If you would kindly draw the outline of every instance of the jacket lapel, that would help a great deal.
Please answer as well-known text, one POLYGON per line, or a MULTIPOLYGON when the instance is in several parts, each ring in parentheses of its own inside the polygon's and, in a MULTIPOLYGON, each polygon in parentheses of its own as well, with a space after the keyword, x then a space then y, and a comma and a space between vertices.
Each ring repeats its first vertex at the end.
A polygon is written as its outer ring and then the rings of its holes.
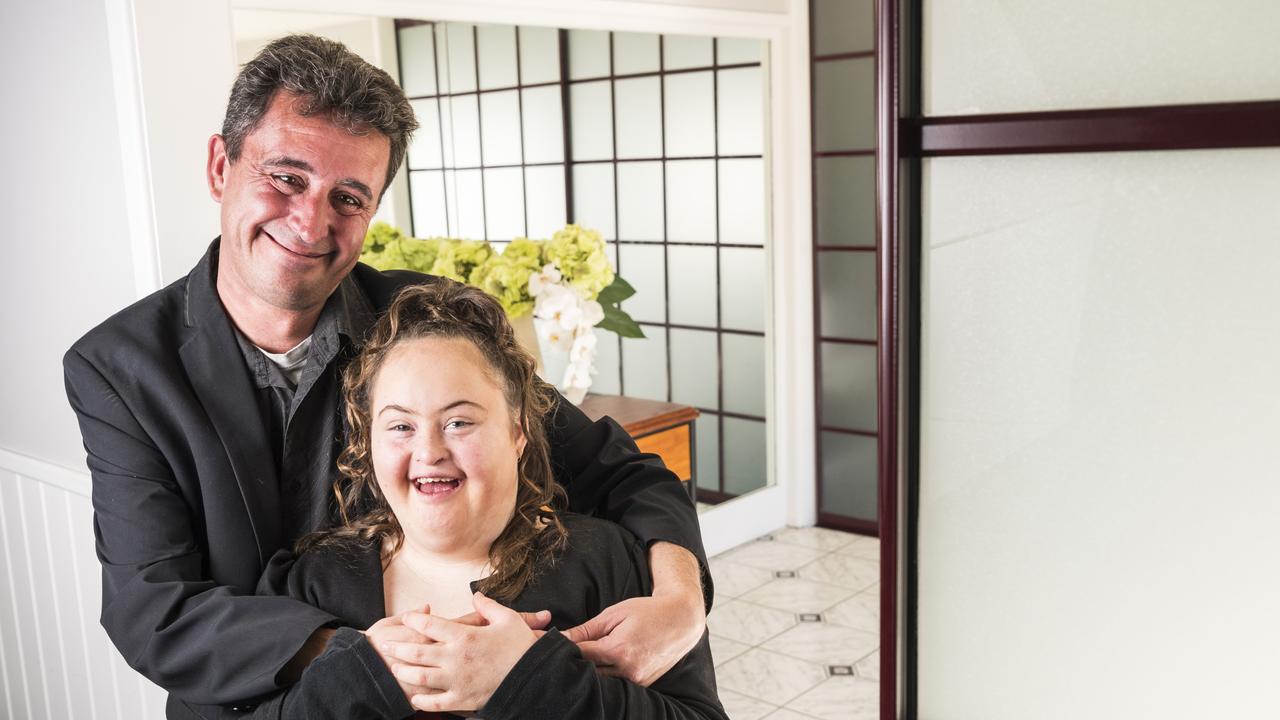
POLYGON ((261 561, 264 565, 280 546, 281 537, 279 484, 268 442, 267 433, 231 322, 216 294, 217 239, 188 277, 187 290, 186 322, 194 331, 193 337, 180 348, 180 357, 194 390, 225 448, 252 525, 261 561))

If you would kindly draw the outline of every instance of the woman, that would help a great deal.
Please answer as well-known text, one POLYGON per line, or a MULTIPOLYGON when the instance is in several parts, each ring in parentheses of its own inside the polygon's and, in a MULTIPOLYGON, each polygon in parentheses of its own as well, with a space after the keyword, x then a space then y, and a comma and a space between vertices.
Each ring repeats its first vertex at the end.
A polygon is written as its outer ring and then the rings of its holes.
MULTIPOLYGON (((369 632, 368 639, 342 628, 296 685, 252 709, 256 715, 321 716, 339 695, 348 706, 353 693, 366 699, 369 717, 411 715, 403 691, 375 670, 382 657, 412 657, 418 665, 432 665, 432 646, 395 643, 397 615, 428 606, 432 616, 425 632, 437 643, 449 643, 461 626, 441 619, 477 612, 491 628, 482 671, 492 678, 466 678, 471 685, 494 686, 477 711, 484 718, 726 718, 717 698, 708 638, 649 688, 600 674, 558 630, 537 636, 515 613, 548 610, 552 627, 573 627, 620 600, 647 594, 652 588, 643 547, 621 527, 598 519, 556 511, 562 493, 553 480, 543 425, 555 392, 536 378, 533 359, 519 346, 498 302, 478 290, 446 280, 405 289, 394 301, 347 372, 344 391, 351 439, 339 462, 344 478, 334 486, 344 523, 337 528, 302 539, 298 559, 276 558, 265 575, 258 592, 299 597, 369 632)), ((450 687, 447 671, 393 663, 398 677, 409 686, 450 687)))

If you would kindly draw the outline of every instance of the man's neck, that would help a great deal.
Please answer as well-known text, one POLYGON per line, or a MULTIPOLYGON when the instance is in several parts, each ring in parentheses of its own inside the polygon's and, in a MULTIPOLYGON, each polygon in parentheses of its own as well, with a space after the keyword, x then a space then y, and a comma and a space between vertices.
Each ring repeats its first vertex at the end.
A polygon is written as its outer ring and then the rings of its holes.
POLYGON ((313 332, 324 306, 323 302, 311 308, 297 310, 283 309, 264 302, 252 293, 236 291, 228 286, 235 281, 228 280, 220 273, 217 282, 218 295, 231 320, 238 330, 256 347, 271 353, 283 353, 295 347, 313 332))

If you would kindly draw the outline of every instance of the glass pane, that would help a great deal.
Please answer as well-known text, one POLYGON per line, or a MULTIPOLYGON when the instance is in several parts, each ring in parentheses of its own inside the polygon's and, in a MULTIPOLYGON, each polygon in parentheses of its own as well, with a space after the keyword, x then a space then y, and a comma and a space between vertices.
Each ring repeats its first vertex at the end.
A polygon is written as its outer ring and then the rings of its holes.
POLYGON ((878 519, 877 438, 837 433, 823 432, 821 442, 822 496, 821 512, 835 513, 843 516, 874 521, 878 519))
POLYGON ((617 75, 659 71, 659 35, 648 33, 614 32, 613 36, 614 50, 614 71, 617 75))
POLYGON ((436 94, 434 27, 430 23, 401 29, 398 35, 398 47, 401 83, 406 95, 412 97, 436 94))
POLYGON ((759 159, 731 159, 719 161, 719 194, 720 242, 736 244, 764 244, 767 232, 767 220, 768 198, 765 190, 764 161, 759 159))
POLYGON ((457 237, 468 239, 485 239, 483 196, 483 184, 480 170, 460 170, 452 173, 451 183, 456 200, 456 215, 458 223, 455 229, 457 237))
POLYGON ((522 104, 521 112, 523 121, 524 155, 526 163, 563 162, 563 142, 564 134, 560 85, 521 90, 522 104))
POLYGON ((813 40, 815 53, 820 55, 874 50, 875 41, 874 0, 813 0, 813 40))
POLYGON ((614 166, 610 163, 573 165, 574 216, 571 221, 589 228, 597 229, 606 239, 616 238, 615 221, 614 166))
POLYGON ((558 29, 553 28, 531 27, 519 27, 519 51, 521 83, 525 85, 548 82, 556 82, 560 80, 558 29))
POLYGON ((742 414, 762 416, 766 415, 765 384, 765 357, 766 349, 764 337, 724 333, 721 338, 721 347, 725 360, 723 364, 723 387, 724 410, 742 414))
MULTIPOLYGON (((622 307, 637 321, 666 322, 666 308, 664 260, 664 248, 659 245, 632 245, 622 244, 620 248, 619 271, 636 290, 636 294, 623 302, 622 307)), ((665 359, 662 370, 665 375, 665 359)), ((647 328, 645 334, 650 334, 647 328)))
POLYGON ((671 347, 671 380, 672 402, 710 409, 718 409, 718 354, 716 333, 711 331, 694 331, 673 328, 669 332, 671 347))
POLYGON ((563 165, 531 167, 525 169, 526 184, 525 188, 527 223, 529 237, 546 239, 566 224, 565 178, 563 165))
POLYGON ((713 62, 712 39, 708 37, 677 35, 665 35, 663 42, 663 54, 664 68, 668 70, 711 66, 713 62))
POLYGON ((698 488, 720 491, 720 479, 719 448, 720 430, 719 426, 720 416, 713 414, 704 413, 695 420, 695 441, 697 474, 696 481, 698 488))
POLYGON ((479 96, 481 109, 480 116, 482 126, 483 158, 485 166, 521 164, 522 159, 520 121, 521 116, 518 90, 484 93, 479 96))
POLYGON ((757 68, 745 68, 718 72, 718 153, 722 155, 762 155, 764 146, 764 125, 763 120, 765 111, 761 70, 757 68))
POLYGON ((720 248, 721 308, 721 325, 726 328, 759 331, 764 331, 764 306, 767 284, 764 250, 752 248, 720 248))
POLYGON ((630 162, 617 164, 619 240, 663 240, 663 189, 662 166, 661 162, 630 162))
POLYGON ((1000 0, 974 0, 965 3, 925 2, 923 14, 923 82, 926 115, 1021 112, 1103 107, 1269 100, 1280 98, 1280 73, 1275 30, 1280 27, 1280 4, 1263 0, 1229 0, 1213 3, 1171 3, 1160 0, 1081 0, 1066 4, 1049 0, 1026 0, 1011 4, 1000 0))
POLYGON ((711 160, 669 161, 666 166, 667 240, 683 242, 715 243, 716 239, 715 161, 711 160))
POLYGON ((876 197, 875 156, 870 156, 816 158, 817 237, 820 245, 876 245, 875 223, 876 197))
POLYGON ((715 154, 714 92, 712 72, 696 72, 664 76, 665 90, 665 124, 667 129, 666 148, 668 157, 691 156, 711 156, 715 154))
POLYGON ((665 329, 657 326, 644 326, 645 338, 640 339, 626 338, 622 339, 622 350, 623 392, 628 396, 663 401, 667 401, 666 342, 665 329))
POLYGON ((568 39, 569 51, 569 78, 574 79, 603 77, 610 75, 610 46, 609 33, 605 31, 583 30, 570 30, 568 39))
POLYGON ((410 171, 409 182, 413 223, 411 233, 417 238, 448 236, 448 232, 443 175, 442 171, 410 171))
POLYGON ((610 83, 606 81, 576 84, 570 87, 570 110, 573 120, 571 127, 573 161, 609 159, 613 157, 613 116, 610 83))
POLYGON ((480 148, 480 131, 477 98, 476 94, 442 99, 450 116, 450 125, 452 137, 446 136, 445 143, 450 148, 453 167, 478 167, 481 161, 480 148))
POLYGON ((526 235, 525 228, 523 174, 521 168, 488 169, 484 171, 486 227, 489 239, 502 240, 509 240, 526 235))
POLYGON ((597 338, 596 374, 590 389, 591 393, 621 395, 619 360, 620 354, 618 335, 596 328, 594 332, 597 338))
POLYGON ((877 348, 873 346, 830 343, 825 342, 821 344, 822 380, 821 404, 823 425, 855 430, 872 431, 877 430, 877 348))
POLYGON ((407 161, 409 169, 440 168, 443 164, 439 119, 438 100, 415 100, 410 103, 421 127, 414 133, 408 152, 407 161))
POLYGON ((718 38, 716 43, 717 59, 719 65, 761 62, 763 57, 765 41, 745 38, 718 38))
POLYGON ((450 93, 468 92, 476 89, 475 47, 474 42, 474 26, 469 24, 448 23, 438 26, 441 30, 436 37, 444 36, 442 53, 438 53, 438 57, 442 57, 442 69, 447 70, 448 86, 444 91, 450 93))
POLYGON ((656 158, 662 156, 662 130, 660 80, 657 76, 615 81, 616 116, 617 158, 656 158))
POLYGON ((671 245, 667 249, 669 293, 670 297, 669 312, 670 322, 677 324, 716 327, 716 290, 715 273, 716 251, 715 247, 702 247, 671 245))
POLYGON ((459 237, 459 220, 458 191, 456 171, 445 169, 443 173, 443 181, 445 193, 446 211, 448 222, 448 231, 446 236, 453 238, 459 237))
POLYGON ((818 260, 821 332, 822 336, 875 341, 877 337, 877 260, 874 252, 818 251, 818 260))
POLYGON ((874 58, 869 58, 813 63, 815 89, 814 104, 815 138, 815 151, 871 149, 875 148, 875 87, 874 58))
POLYGON ((725 492, 736 495, 743 494, 766 486, 768 476, 767 435, 765 422, 726 417, 722 419, 724 424, 724 478, 725 492))
POLYGON ((517 68, 515 34, 515 27, 506 25, 478 25, 477 30, 477 41, 479 85, 482 89, 513 87, 517 85, 517 68))

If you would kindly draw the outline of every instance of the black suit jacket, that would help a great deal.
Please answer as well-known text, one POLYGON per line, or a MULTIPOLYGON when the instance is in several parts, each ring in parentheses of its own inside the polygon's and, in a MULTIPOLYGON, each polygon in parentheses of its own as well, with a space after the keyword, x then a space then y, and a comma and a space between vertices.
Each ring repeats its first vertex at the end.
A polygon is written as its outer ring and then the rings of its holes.
MULTIPOLYGON (((167 691, 192 702, 222 705, 276 690, 275 676, 315 629, 337 621, 332 615, 290 598, 253 595, 262 569, 283 544, 279 484, 251 380, 229 319, 216 293, 217 240, 188 276, 121 311, 78 340, 63 358, 67 394, 79 421, 91 473, 97 550, 103 570, 102 625, 128 663, 167 691)), ((620 522, 643 541, 669 540, 692 550, 706 569, 695 512, 674 475, 653 455, 640 454, 627 434, 611 419, 592 423, 572 404, 560 402, 549 425, 553 465, 570 498, 570 509, 620 522)), ((405 271, 383 273, 359 264, 349 278, 381 313, 399 288, 430 278, 405 271)))

